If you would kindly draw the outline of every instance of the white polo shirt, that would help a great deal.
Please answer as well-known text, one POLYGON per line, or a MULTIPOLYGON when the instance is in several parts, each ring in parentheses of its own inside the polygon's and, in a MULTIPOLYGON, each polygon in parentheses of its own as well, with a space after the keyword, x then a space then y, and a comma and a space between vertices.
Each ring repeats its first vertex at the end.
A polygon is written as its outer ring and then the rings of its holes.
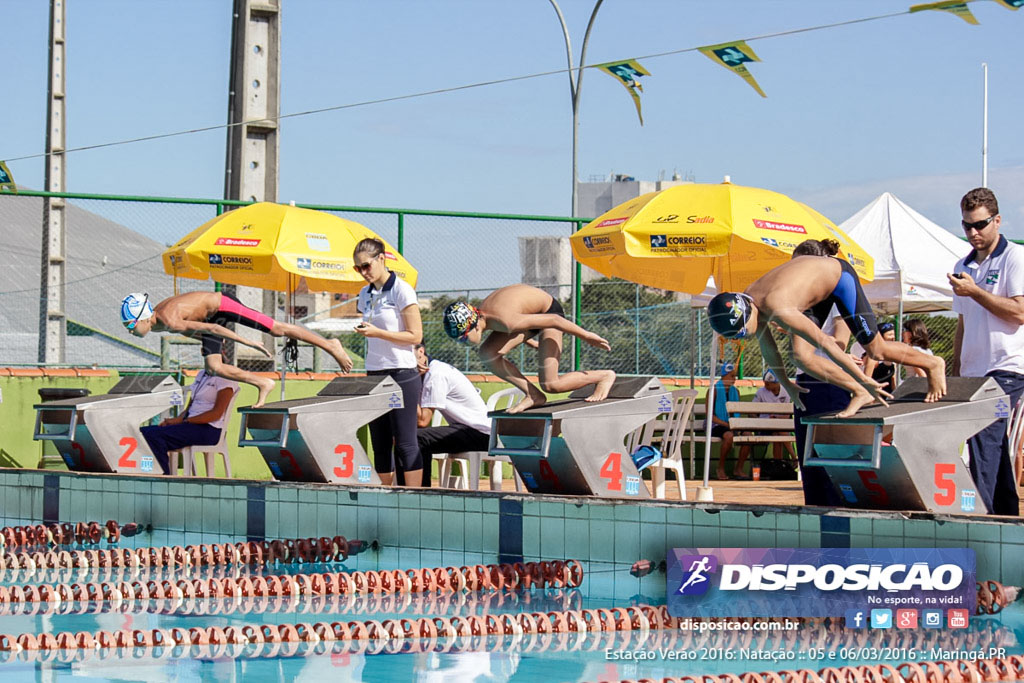
MULTIPOLYGON (((1024 375, 1024 326, 1004 321, 991 313, 972 298, 953 295, 953 311, 963 316, 963 335, 960 362, 960 376, 981 377, 992 371, 1001 370, 1024 375)), ((956 264, 954 273, 967 272, 980 287, 996 296, 1005 297, 1024 296, 1024 248, 1000 236, 996 249, 989 257, 980 263, 975 262, 975 251, 956 264)))
POLYGON ((450 425, 461 425, 470 427, 485 434, 490 434, 491 421, 487 416, 487 408, 479 393, 467 377, 454 367, 439 360, 431 360, 423 380, 420 403, 421 407, 438 410, 450 425))
MULTIPOLYGON (((370 284, 363 288, 359 293, 357 301, 357 311, 362 314, 364 320, 383 330, 390 331, 404 331, 405 327, 401 312, 407 307, 418 304, 416 294, 411 286, 392 272, 383 287, 379 291, 370 284)), ((365 360, 366 370, 382 370, 415 368, 417 364, 413 344, 403 345, 377 338, 367 338, 367 352, 365 360)))
MULTIPOLYGON (((199 415, 213 409, 216 403, 218 393, 225 388, 230 388, 237 393, 239 386, 237 382, 216 376, 207 374, 205 370, 200 370, 190 388, 191 394, 191 400, 188 410, 188 415, 194 416, 199 415)), ((208 423, 211 427, 222 428, 229 417, 226 413, 219 420, 208 423)))

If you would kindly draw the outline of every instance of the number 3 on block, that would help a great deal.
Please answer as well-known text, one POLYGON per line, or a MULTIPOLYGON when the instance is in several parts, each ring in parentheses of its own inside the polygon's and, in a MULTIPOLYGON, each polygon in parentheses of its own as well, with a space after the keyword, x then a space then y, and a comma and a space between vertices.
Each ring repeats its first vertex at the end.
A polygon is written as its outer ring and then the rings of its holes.
POLYGON ((611 491, 622 491, 621 453, 615 452, 611 452, 603 464, 599 472, 601 477, 609 480, 607 488, 611 491))
POLYGON ((342 465, 334 467, 334 472, 335 476, 343 478, 351 477, 354 472, 354 450, 352 446, 347 444, 339 444, 335 449, 334 454, 341 455, 342 465))

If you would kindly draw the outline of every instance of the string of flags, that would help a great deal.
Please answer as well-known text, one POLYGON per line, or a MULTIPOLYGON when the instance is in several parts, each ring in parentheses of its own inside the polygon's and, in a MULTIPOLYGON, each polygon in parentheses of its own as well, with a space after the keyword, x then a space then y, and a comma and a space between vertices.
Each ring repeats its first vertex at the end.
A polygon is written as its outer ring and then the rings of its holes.
MULTIPOLYGON (((742 39, 729 42, 698 47, 697 50, 713 61, 741 77, 762 97, 767 97, 746 64, 762 61, 748 44, 742 39)), ((616 78, 629 92, 634 102, 641 126, 643 122, 641 110, 641 95, 643 91, 640 78, 651 74, 635 59, 592 65, 616 78)), ((914 13, 931 10, 948 12, 973 25, 980 24, 967 5, 977 0, 939 0, 939 1, 913 5, 909 9, 909 13, 914 13)), ((998 4, 1008 9, 1016 11, 1024 5, 1024 0, 992 0, 998 4)))
POLYGON ((17 187, 14 180, 13 175, 8 168, 4 161, 0 160, 0 190, 7 190, 17 194, 17 187))

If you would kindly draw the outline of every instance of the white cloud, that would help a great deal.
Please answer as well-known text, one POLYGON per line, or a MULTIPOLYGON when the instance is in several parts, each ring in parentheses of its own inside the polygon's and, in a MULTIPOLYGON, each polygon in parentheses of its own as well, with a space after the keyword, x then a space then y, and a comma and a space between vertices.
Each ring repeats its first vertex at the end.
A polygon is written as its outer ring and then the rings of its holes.
MULTIPOLYGON (((796 188, 787 194, 808 204, 838 224, 847 219, 883 192, 890 192, 937 224, 959 236, 959 201, 965 192, 980 185, 980 173, 901 177, 875 181, 864 184, 805 191, 796 188)), ((1024 165, 990 169, 988 184, 998 198, 1003 219, 1003 234, 1012 239, 1024 239, 1024 194, 1020 191, 1024 184, 1024 165)))

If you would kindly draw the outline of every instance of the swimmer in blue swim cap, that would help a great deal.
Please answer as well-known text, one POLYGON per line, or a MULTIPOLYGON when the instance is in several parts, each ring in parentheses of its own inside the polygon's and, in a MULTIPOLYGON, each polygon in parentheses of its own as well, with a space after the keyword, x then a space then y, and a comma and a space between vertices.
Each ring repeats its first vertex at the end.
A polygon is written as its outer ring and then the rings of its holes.
POLYGON ((862 407, 877 400, 883 404, 891 395, 872 379, 829 337, 820 330, 834 305, 870 358, 922 368, 927 374, 929 386, 925 402, 936 402, 946 393, 945 364, 941 357, 926 355, 903 343, 887 340, 879 333, 876 319, 854 269, 845 259, 804 253, 762 275, 742 293, 722 292, 708 303, 708 315, 712 328, 723 337, 734 339, 756 337, 765 360, 797 407, 804 409, 800 394, 806 392, 787 377, 782 358, 771 332, 770 322, 794 338, 801 338, 810 344, 794 344, 794 361, 800 369, 822 380, 844 388, 852 394, 851 403, 837 416, 850 417, 862 407), (832 362, 826 366, 809 360, 815 349, 823 350, 832 362))

